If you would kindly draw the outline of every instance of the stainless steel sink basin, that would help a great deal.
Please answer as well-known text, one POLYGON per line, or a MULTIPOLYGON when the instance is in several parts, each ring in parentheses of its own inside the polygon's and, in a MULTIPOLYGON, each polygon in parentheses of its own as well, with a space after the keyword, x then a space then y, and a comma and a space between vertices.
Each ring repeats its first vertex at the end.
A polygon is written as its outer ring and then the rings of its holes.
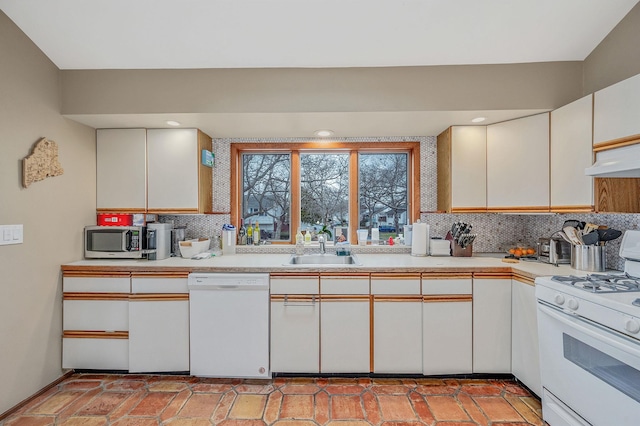
POLYGON ((334 254, 311 254, 307 255, 292 255, 287 265, 359 265, 360 263, 355 255, 343 256, 338 256, 334 254))

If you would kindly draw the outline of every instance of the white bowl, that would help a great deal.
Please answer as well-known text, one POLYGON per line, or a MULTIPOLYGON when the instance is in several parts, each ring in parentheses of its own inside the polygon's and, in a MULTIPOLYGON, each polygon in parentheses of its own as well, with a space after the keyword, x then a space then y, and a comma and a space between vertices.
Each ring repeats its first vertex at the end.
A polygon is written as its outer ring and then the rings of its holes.
POLYGON ((196 255, 208 250, 210 245, 210 240, 205 238, 198 239, 194 239, 179 242, 180 253, 183 258, 190 258, 196 255))

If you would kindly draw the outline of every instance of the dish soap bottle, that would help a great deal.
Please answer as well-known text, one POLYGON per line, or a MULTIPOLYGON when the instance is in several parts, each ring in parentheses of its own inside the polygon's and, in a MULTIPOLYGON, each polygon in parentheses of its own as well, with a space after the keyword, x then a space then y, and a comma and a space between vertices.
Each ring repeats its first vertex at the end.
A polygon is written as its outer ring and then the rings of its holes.
POLYGON ((304 236, 304 244, 307 245, 311 244, 311 231, 308 227, 304 236))
POLYGON ((260 223, 256 222, 255 227, 253 233, 253 237, 254 245, 259 245, 260 243, 260 231, 259 224, 260 223))
POLYGON ((304 252, 304 237, 299 228, 298 230, 295 237, 296 248, 295 249, 296 255, 302 255, 304 252))
POLYGON ((253 243, 253 228, 251 223, 250 222, 246 232, 246 244, 248 245, 252 245, 253 243))

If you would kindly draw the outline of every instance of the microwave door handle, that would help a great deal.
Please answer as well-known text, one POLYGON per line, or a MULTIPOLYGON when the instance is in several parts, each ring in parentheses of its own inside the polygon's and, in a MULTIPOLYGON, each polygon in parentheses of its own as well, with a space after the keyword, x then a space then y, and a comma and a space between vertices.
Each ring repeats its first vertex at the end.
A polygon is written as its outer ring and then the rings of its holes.
POLYGON ((126 231, 125 235, 126 247, 126 251, 131 251, 132 247, 132 231, 126 231))

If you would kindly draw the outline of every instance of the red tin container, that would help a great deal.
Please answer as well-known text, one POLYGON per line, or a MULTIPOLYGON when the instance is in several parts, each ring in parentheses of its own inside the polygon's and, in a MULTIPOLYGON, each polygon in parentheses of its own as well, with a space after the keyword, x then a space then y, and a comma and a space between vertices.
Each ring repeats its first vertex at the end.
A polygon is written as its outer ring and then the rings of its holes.
POLYGON ((103 213, 99 213, 97 216, 97 225, 102 226, 133 226, 133 214, 103 213))

